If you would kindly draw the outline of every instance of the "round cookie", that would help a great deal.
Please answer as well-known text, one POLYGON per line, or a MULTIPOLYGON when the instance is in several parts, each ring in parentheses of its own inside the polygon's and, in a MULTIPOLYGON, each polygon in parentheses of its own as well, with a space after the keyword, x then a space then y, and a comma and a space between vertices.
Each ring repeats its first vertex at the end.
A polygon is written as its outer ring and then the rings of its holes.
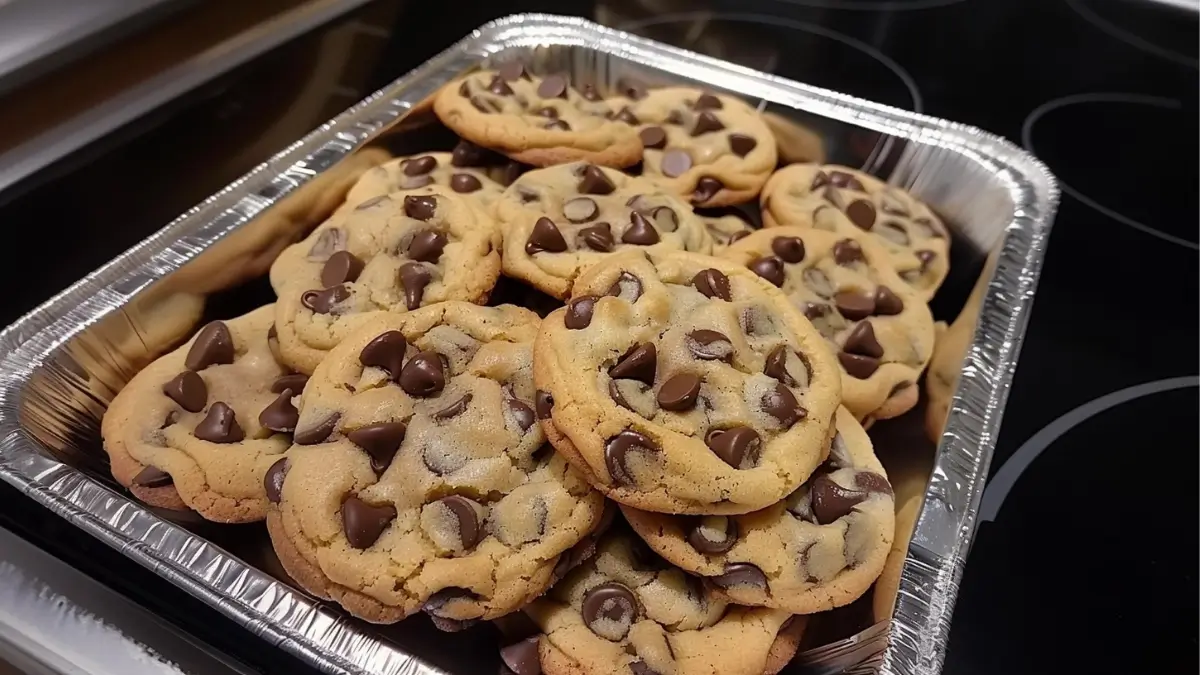
POLYGON ((647 91, 636 89, 630 92, 635 98, 618 98, 611 101, 618 118, 638 124, 640 138, 645 148, 643 158, 644 175, 658 182, 673 193, 683 196, 699 207, 732 205, 750 200, 757 196, 776 166, 777 148, 774 136, 759 112, 739 98, 720 94, 714 94, 690 87, 670 87, 647 91))
POLYGON ((103 417, 101 433, 114 478, 150 506, 179 510, 191 508, 209 521, 237 523, 262 520, 268 507, 262 479, 270 466, 289 449, 298 415, 294 403, 305 385, 305 376, 292 374, 275 360, 266 337, 275 312, 271 305, 234 319, 208 323, 185 345, 143 368, 116 396, 103 417))
POLYGON ((330 348, 376 312, 403 312, 447 300, 485 303, 500 273, 500 237, 494 221, 477 201, 435 184, 410 192, 380 196, 362 203, 342 217, 331 218, 303 241, 286 249, 271 270, 277 296, 275 328, 283 361, 300 372, 311 373, 330 348))
POLYGON ((814 227, 847 235, 858 235, 865 231, 887 250, 899 275, 928 302, 946 277, 949 267, 949 234, 941 220, 924 204, 902 190, 886 184, 863 172, 835 165, 797 164, 782 168, 773 175, 762 190, 761 203, 765 226, 791 226, 814 227))
POLYGON ((314 595, 335 600, 354 615, 372 622, 393 623, 424 608, 441 627, 456 628, 475 619, 492 619, 517 609, 542 593, 581 553, 571 550, 601 522, 605 502, 570 465, 547 446, 533 410, 532 348, 539 317, 516 306, 484 307, 452 301, 401 314, 379 314, 370 318, 332 351, 315 372, 302 398, 294 448, 271 472, 273 506, 267 518, 272 541, 288 574, 314 595))
POLYGON ((456 193, 470 196, 477 199, 486 208, 497 198, 504 188, 489 175, 485 168, 466 164, 475 156, 465 152, 431 152, 391 160, 364 173, 349 191, 340 212, 348 212, 363 202, 398 191, 409 191, 432 185, 442 186, 456 193))
POLYGON ((447 84, 438 94, 434 102, 435 113, 445 125, 462 137, 481 146, 501 152, 518 161, 536 166, 545 166, 579 160, 620 168, 636 164, 641 157, 642 147, 636 131, 629 124, 613 119, 608 105, 590 85, 578 89, 572 86, 565 75, 534 76, 518 63, 506 63, 497 70, 483 70, 447 84))
POLYGON ((863 595, 880 575, 890 550, 895 532, 893 492, 865 430, 843 407, 837 413, 837 429, 827 462, 809 481, 783 501, 761 511, 739 516, 682 517, 650 513, 623 507, 628 522, 652 549, 683 570, 706 577, 730 602, 781 609, 798 614, 811 614, 847 605, 863 595))
POLYGON ((541 672, 550 675, 754 675, 778 672, 795 654, 807 620, 777 609, 740 607, 727 604, 710 585, 667 565, 628 533, 614 530, 602 539, 595 557, 565 578, 548 593, 525 610, 544 633, 524 644, 524 654, 509 652, 504 655, 519 675, 537 671, 529 666, 532 645, 536 643, 541 672))
POLYGON ((825 458, 842 381, 837 363, 821 336, 780 291, 741 266, 706 256, 674 252, 655 255, 632 251, 612 255, 579 279, 569 304, 545 317, 535 348, 535 379, 539 391, 538 414, 553 445, 577 466, 596 487, 617 502, 647 510, 670 513, 745 513, 766 507, 793 492, 825 458))
POLYGON ((690 207, 651 181, 582 162, 535 170, 525 174, 510 186, 495 205, 495 213, 504 234, 503 268, 506 275, 524 280, 552 297, 567 298, 573 281, 586 269, 616 251, 633 249, 653 251, 681 250, 710 254, 713 244, 703 223, 694 215, 690 207))
POLYGON ((887 253, 867 238, 850 238, 814 228, 778 227, 758 231, 733 244, 723 255, 781 288, 795 306, 804 313, 836 352, 843 375, 842 402, 858 419, 884 419, 897 416, 912 408, 918 401, 917 381, 931 358, 934 341, 933 317, 921 296, 898 277, 890 265, 887 253))

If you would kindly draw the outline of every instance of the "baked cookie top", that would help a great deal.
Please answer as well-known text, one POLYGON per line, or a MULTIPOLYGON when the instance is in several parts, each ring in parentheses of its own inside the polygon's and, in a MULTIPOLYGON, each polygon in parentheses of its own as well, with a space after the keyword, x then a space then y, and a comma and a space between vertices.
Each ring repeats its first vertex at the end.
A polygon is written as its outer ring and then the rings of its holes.
POLYGON ((479 155, 468 152, 461 152, 456 149, 455 153, 433 152, 393 159, 365 172, 348 192, 342 210, 348 211, 365 202, 394 192, 414 190, 431 185, 443 186, 456 193, 477 198, 486 208, 504 189, 493 177, 486 166, 467 164, 479 155))
POLYGON ((736 209, 710 209, 703 212, 696 212, 697 216, 705 226, 713 242, 713 255, 720 255, 732 244, 756 231, 746 218, 739 214, 736 209))
POLYGON ((509 187, 495 204, 495 213, 504 234, 504 274, 521 279, 555 297, 566 298, 574 279, 592 265, 616 251, 632 249, 653 251, 676 250, 710 253, 713 245, 704 225, 689 206, 654 182, 584 162, 579 162, 527 172, 509 187))
POLYGON ((949 233, 941 220, 924 204, 903 190, 886 184, 863 172, 836 165, 797 164, 782 168, 773 175, 763 189, 761 201, 765 225, 815 227, 848 235, 867 233, 887 250, 899 275, 927 301, 932 297, 947 275, 949 266, 949 233))
POLYGON ((852 238, 818 229, 795 227, 776 227, 758 231, 733 244, 723 256, 746 267, 782 290, 799 310, 803 312, 836 352, 844 376, 842 384, 843 404, 857 417, 891 418, 907 411, 917 403, 918 391, 916 384, 932 355, 934 340, 933 318, 921 295, 898 277, 889 261, 888 253, 866 237, 852 238))
POLYGON ((287 364, 301 372, 312 372, 326 352, 369 316, 378 311, 403 312, 447 300, 484 302, 500 273, 500 236, 494 220, 484 212, 478 201, 436 184, 412 191, 379 196, 362 203, 341 217, 335 216, 315 230, 307 239, 286 249, 272 268, 272 280, 277 282, 276 328, 281 353, 287 364))
POLYGON ((794 654, 803 626, 804 617, 791 618, 787 611, 730 606, 709 585, 670 566, 621 528, 602 538, 596 555, 525 610, 544 633, 537 641, 541 668, 547 675, 620 675, 654 673, 664 675, 756 675, 777 672, 794 654))
POLYGON ((575 88, 564 74, 533 75, 519 63, 510 62, 495 69, 476 72, 448 84, 438 94, 434 102, 435 113, 444 124, 461 136, 481 146, 499 151, 519 161, 538 166, 581 160, 612 167, 631 166, 641 158, 641 145, 636 131, 629 124, 613 118, 609 106, 591 85, 575 88))
POLYGON ((549 587, 558 558, 595 528, 604 510, 603 498, 547 446, 533 409, 532 346, 539 320, 534 313, 514 306, 484 307, 450 301, 403 314, 382 314, 371 317, 334 349, 313 375, 302 401, 295 446, 285 465, 277 494, 279 520, 272 533, 286 567, 318 570, 302 577, 361 617, 391 623, 424 608, 432 616, 452 622, 496 618, 525 604, 549 587))
POLYGON ((584 472, 591 482, 615 501, 648 510, 673 513, 744 513, 765 507, 792 493, 824 459, 841 388, 841 371, 822 337, 779 290, 744 267, 706 256, 674 252, 658 254, 630 251, 612 255, 579 278, 570 302, 544 319, 535 349, 535 376, 539 394, 539 415, 554 446, 584 472))
POLYGON ((102 421, 102 436, 115 479, 150 505, 176 509, 191 508, 207 519, 220 522, 249 522, 263 519, 267 505, 262 479, 269 466, 290 447, 298 414, 295 404, 305 385, 306 376, 292 374, 274 358, 268 343, 268 333, 275 310, 267 305, 241 317, 207 324, 185 345, 157 359, 136 375, 113 399, 102 421))
POLYGON ((809 614, 847 605, 862 596, 878 578, 891 548, 894 532, 894 502, 892 489, 863 428, 845 408, 837 410, 837 428, 827 460, 808 482, 781 502, 759 512, 736 516, 671 516, 623 508, 627 519, 639 536, 667 560, 686 571, 707 578, 729 602, 782 609, 795 614, 809 614))
POLYGON ((670 87, 646 91, 637 89, 627 92, 637 98, 620 97, 609 101, 618 118, 637 125, 644 148, 643 173, 671 191, 688 199, 696 206, 720 206, 745 202, 755 197, 776 166, 777 148, 774 136, 759 112, 739 98, 706 92, 694 87, 670 87))

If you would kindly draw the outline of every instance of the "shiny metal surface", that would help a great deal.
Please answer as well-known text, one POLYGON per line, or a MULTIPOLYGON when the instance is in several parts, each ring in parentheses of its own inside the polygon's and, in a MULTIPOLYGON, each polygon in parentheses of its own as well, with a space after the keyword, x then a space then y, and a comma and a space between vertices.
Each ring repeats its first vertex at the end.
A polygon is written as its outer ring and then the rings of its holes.
POLYGON ((938 210, 956 234, 951 277, 936 303, 961 302, 978 281, 986 284, 975 334, 969 345, 903 572, 894 617, 849 639, 801 655, 786 672, 875 672, 932 675, 941 667, 957 586, 974 531, 978 506, 1059 194, 1053 178, 1039 162, 1007 141, 972 128, 870 103, 753 71, 578 20, 544 15, 520 15, 491 23, 281 153, 0 333, 0 476, 65 518, 227 614, 259 636, 329 672, 396 674, 480 672, 468 653, 493 653, 495 645, 477 632, 450 636, 423 632, 410 621, 391 631, 368 627, 306 597, 272 575, 263 543, 227 541, 220 530, 193 523, 173 523, 111 489, 98 443, 98 421, 108 400, 138 368, 182 339, 229 289, 263 274, 280 247, 299 236, 335 204, 356 166, 372 161, 364 146, 385 146, 394 152, 430 149, 451 137, 434 125, 428 110, 429 95, 458 74, 486 63, 523 58, 537 71, 562 71, 604 89, 631 75, 651 83, 691 81, 743 95, 774 115, 773 128, 789 130, 789 156, 860 165, 914 192, 938 210))

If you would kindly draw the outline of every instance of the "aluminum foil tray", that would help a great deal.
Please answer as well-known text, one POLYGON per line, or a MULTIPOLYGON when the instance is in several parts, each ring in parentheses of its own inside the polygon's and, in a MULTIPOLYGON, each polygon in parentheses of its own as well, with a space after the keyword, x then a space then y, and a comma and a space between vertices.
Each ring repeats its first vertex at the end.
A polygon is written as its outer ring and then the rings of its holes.
POLYGON ((562 71, 605 92, 626 76, 654 84, 690 82, 728 91, 760 104, 777 132, 785 158, 857 165, 915 193, 938 211, 955 232, 951 275, 933 305, 938 318, 952 320, 965 305, 962 373, 938 447, 899 424, 872 430, 882 459, 926 453, 931 473, 901 576, 894 615, 799 656, 785 672, 933 674, 941 668, 958 584, 976 524, 977 510, 1033 296, 1058 195, 1053 178, 1040 163, 1008 142, 977 129, 894 109, 765 74, 572 18, 522 14, 491 23, 297 142, 4 330, 0 337, 0 477, 75 525, 213 606, 274 646, 292 652, 325 672, 400 674, 497 672, 496 635, 487 625, 454 635, 440 633, 419 616, 392 627, 368 626, 290 587, 279 569, 262 527, 222 528, 155 511, 133 501, 110 481, 98 431, 105 405, 138 368, 179 343, 204 319, 229 316, 271 299, 263 277, 275 255, 330 212, 361 168, 379 162, 385 154, 449 148, 454 139, 429 113, 430 96, 448 80, 479 66, 519 58, 539 72, 562 71))

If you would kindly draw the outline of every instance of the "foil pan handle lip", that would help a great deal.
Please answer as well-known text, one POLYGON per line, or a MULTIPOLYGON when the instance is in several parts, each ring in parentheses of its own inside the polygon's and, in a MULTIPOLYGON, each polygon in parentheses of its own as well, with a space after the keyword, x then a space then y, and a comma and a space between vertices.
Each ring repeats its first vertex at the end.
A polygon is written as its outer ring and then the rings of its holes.
POLYGON ((975 516, 1032 302, 1059 193, 1054 177, 1038 160, 1006 140, 979 129, 897 109, 747 69, 579 19, 525 13, 493 21, 301 139, 0 332, 0 477, 43 505, 241 623, 246 629, 330 672, 423 674, 441 672, 382 641, 348 640, 339 618, 286 586, 41 452, 18 420, 24 384, 58 347, 276 202, 341 157, 353 152, 442 84, 490 56, 511 48, 552 44, 584 46, 691 79, 827 117, 952 150, 995 174, 1006 188, 1014 208, 982 306, 975 338, 968 352, 906 563, 881 672, 908 675, 935 675, 941 669, 957 587, 975 527, 975 516), (201 573, 182 558, 206 561, 201 573), (218 582, 238 591, 219 592, 218 582))

